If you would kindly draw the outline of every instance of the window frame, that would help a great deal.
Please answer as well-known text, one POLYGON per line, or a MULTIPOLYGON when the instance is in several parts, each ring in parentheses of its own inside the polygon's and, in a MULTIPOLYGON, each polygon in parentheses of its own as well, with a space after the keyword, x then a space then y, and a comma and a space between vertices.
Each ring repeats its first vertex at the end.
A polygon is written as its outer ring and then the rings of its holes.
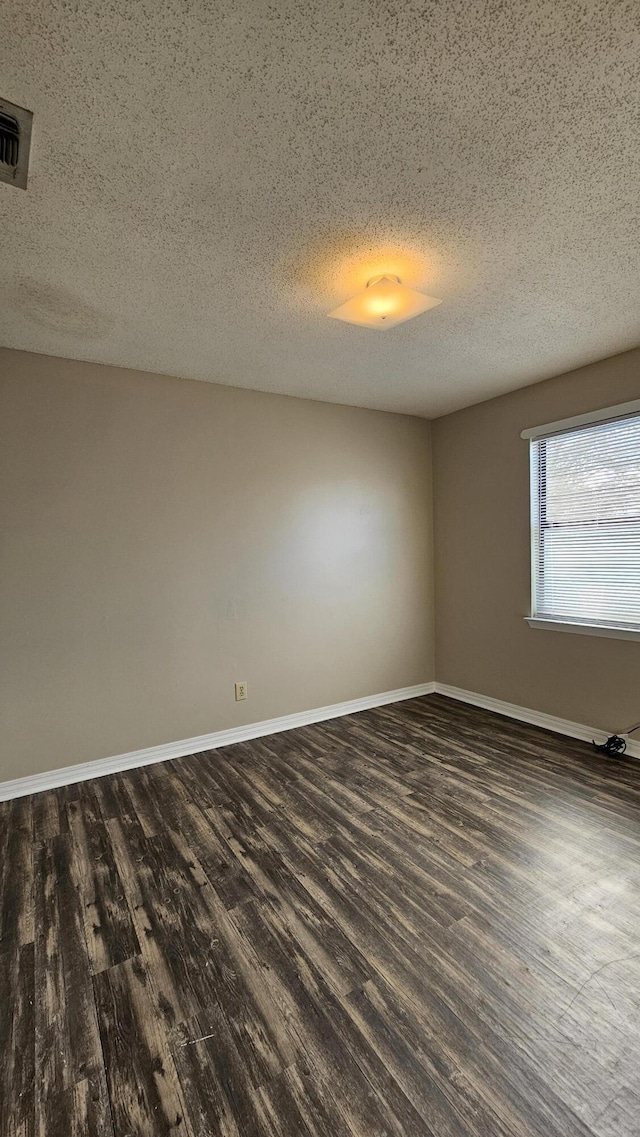
POLYGON ((540 543, 544 538, 539 522, 540 516, 540 495, 541 473, 540 468, 541 448, 532 445, 556 434, 572 432, 593 424, 615 420, 640 414, 640 399, 629 402, 521 431, 521 437, 529 442, 530 528, 530 614, 524 618, 530 627, 539 630, 551 630, 600 637, 640 641, 640 629, 609 623, 592 623, 536 615, 537 607, 537 566, 540 543))

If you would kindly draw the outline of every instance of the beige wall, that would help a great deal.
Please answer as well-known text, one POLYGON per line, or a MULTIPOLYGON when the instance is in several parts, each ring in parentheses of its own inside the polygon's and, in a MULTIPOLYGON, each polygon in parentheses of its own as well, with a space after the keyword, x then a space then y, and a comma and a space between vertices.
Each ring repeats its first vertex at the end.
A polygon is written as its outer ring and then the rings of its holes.
POLYGON ((519 437, 523 429, 640 397, 640 348, 433 421, 435 521, 436 663, 439 681, 605 730, 623 729, 640 718, 640 643, 530 629, 523 618, 530 611, 529 492, 528 444, 519 437))
POLYGON ((608 730, 623 728, 640 717, 640 643, 531 630, 522 618, 529 610, 528 449, 519 432, 524 428, 640 396, 640 349, 427 423, 417 419, 234 389, 0 349, 1 517, 0 641, 2 652, 0 781, 430 680, 434 677, 430 433, 434 443, 435 556, 437 677, 439 681, 608 730), (233 681, 248 680, 248 702, 234 703, 233 681))
POLYGON ((3 658, 0 781, 430 680, 433 676, 430 424, 414 418, 294 399, 4 350, 0 352, 2 456, 2 560, 0 636, 3 658), (234 680, 248 680, 249 700, 234 703, 234 680))

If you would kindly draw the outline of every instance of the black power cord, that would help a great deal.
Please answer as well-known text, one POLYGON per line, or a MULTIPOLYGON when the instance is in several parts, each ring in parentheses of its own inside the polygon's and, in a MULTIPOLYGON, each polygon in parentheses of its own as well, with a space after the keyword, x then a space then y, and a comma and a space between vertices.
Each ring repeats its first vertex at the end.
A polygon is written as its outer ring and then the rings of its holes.
MULTIPOLYGON (((602 744, 597 744, 593 740, 592 745, 597 752, 602 753, 609 757, 621 757, 627 749, 627 743, 625 738, 617 734, 613 734, 602 744)), ((640 722, 623 732, 628 736, 640 728, 640 722)))
POLYGON ((620 757, 625 752, 627 744, 624 738, 616 734, 614 734, 607 739, 603 744, 597 744, 593 740, 592 745, 596 751, 605 754, 609 757, 620 757))

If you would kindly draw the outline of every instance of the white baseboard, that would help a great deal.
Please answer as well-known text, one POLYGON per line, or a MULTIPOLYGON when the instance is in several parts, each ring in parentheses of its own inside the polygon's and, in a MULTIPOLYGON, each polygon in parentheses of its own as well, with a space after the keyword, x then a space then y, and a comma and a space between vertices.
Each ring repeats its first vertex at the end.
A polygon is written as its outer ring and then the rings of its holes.
MULTIPOLYGON (((0 802, 121 771, 225 746, 408 699, 436 693, 533 725, 587 742, 592 740, 603 741, 606 737, 603 731, 484 695, 438 682, 429 682, 242 726, 231 728, 192 738, 28 776, 0 783, 0 802)), ((627 754, 640 759, 640 742, 628 741, 627 754)))
MULTIPOLYGON (((580 740, 588 742, 592 741, 603 742, 607 736, 603 731, 541 712, 436 681, 435 688, 436 692, 452 699, 467 703, 533 725, 580 740)), ((640 759, 640 742, 628 740, 626 754, 640 759)))
POLYGON ((284 716, 136 751, 28 776, 0 783, 0 801, 15 798, 145 765, 217 748, 377 707, 383 705, 434 693, 436 682, 429 682, 284 716))

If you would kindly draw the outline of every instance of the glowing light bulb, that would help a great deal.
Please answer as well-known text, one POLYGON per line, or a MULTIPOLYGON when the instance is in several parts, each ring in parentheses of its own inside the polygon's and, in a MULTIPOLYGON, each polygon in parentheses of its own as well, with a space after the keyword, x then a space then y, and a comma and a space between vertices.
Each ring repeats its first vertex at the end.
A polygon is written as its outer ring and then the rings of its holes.
POLYGON ((441 300, 415 291, 402 284, 398 277, 389 275, 371 278, 364 290, 328 314, 332 318, 359 325, 380 330, 386 330, 418 315, 440 304, 441 300))

